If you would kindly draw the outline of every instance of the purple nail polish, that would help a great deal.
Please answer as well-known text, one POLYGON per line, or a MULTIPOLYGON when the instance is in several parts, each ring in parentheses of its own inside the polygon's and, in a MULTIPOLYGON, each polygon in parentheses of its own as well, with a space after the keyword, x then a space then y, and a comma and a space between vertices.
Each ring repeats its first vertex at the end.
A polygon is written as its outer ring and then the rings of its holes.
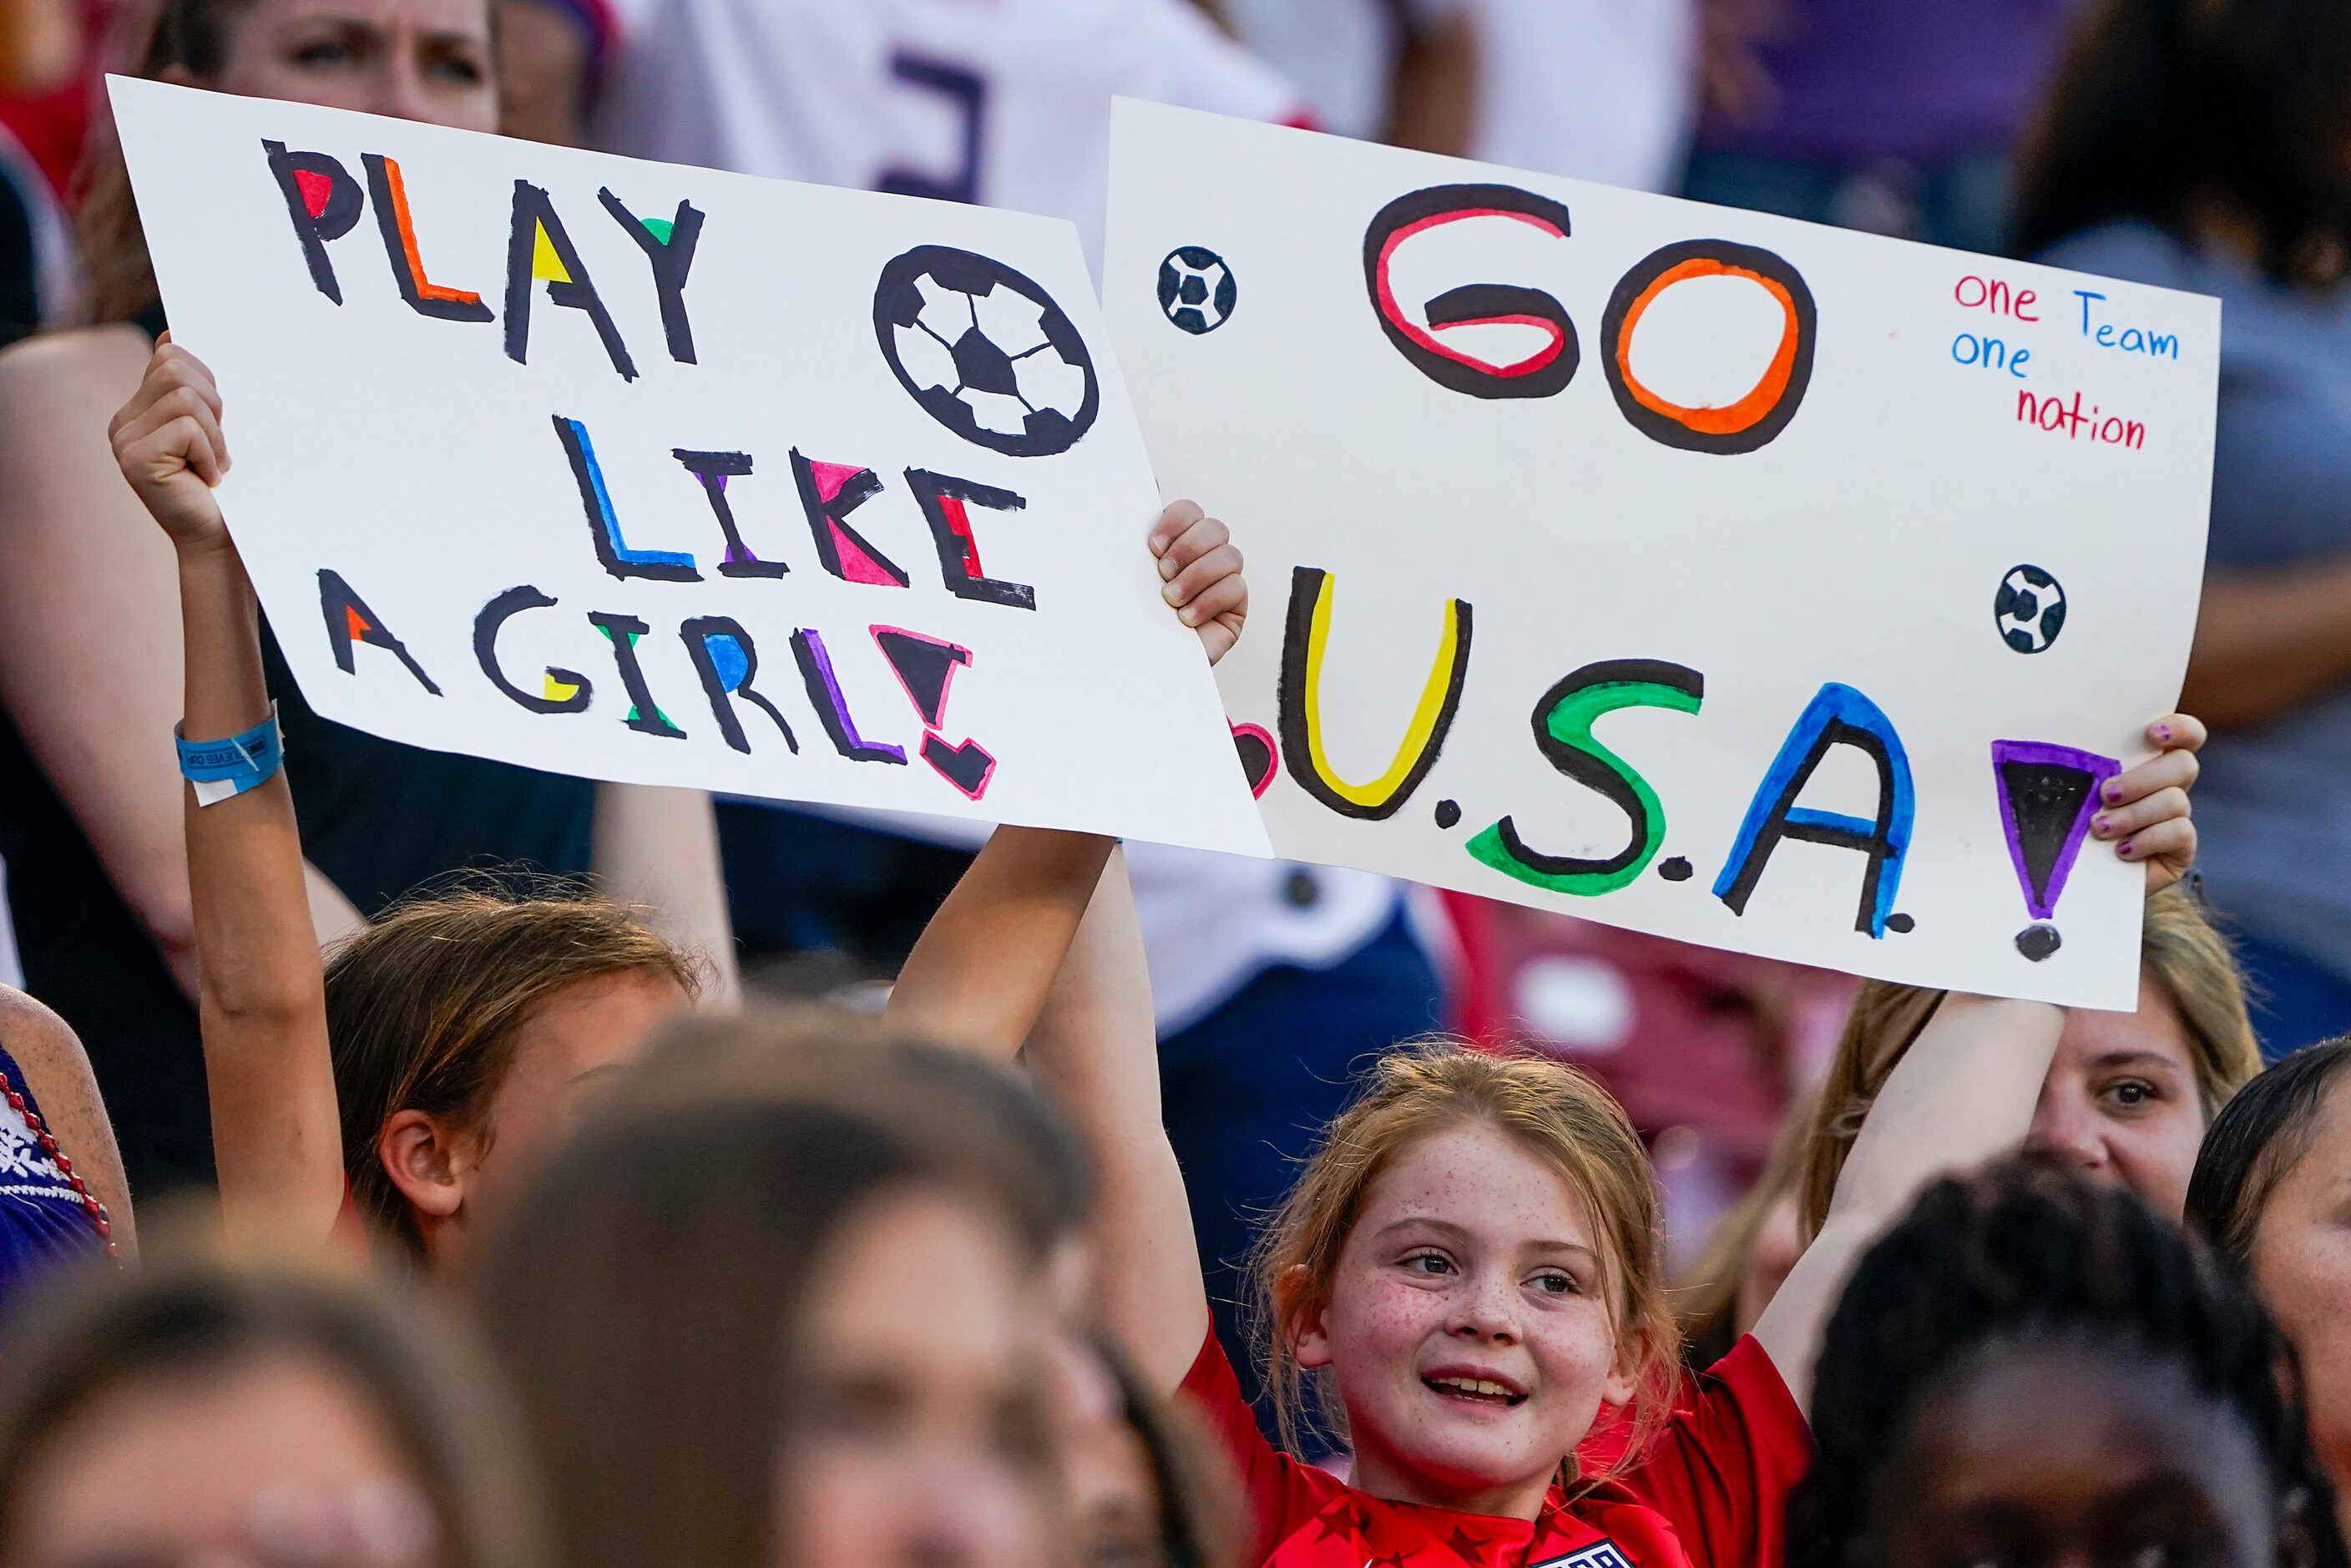
POLYGON ((2167 724, 2163 724, 2157 727, 2157 735, 2158 739, 2168 742, 2172 737, 2172 727, 2167 724))
POLYGON ((2094 816, 2091 825, 2093 832, 2104 837, 2108 829, 2110 821, 2104 813, 2094 816))
POLYGON ((2127 858, 2132 851, 2132 841, 2125 841, 2118 847, 2118 854, 2127 858))

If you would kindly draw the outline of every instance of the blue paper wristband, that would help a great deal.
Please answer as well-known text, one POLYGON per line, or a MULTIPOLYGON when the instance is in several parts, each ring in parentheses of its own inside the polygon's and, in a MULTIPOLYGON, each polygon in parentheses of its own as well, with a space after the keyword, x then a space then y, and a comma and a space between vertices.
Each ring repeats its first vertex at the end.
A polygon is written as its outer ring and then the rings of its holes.
POLYGON ((277 706, 273 702, 269 718, 246 732, 223 740, 191 742, 183 737, 177 726, 174 734, 181 771, 193 786, 199 804, 206 807, 259 787, 277 771, 284 758, 277 706))

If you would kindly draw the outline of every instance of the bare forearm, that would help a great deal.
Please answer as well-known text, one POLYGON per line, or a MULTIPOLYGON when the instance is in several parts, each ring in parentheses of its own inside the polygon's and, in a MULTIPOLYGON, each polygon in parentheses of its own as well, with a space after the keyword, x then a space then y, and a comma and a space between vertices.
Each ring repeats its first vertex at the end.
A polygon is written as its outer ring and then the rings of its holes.
POLYGON ((1179 1383, 1198 1352, 1210 1321, 1184 1180, 1162 1122, 1155 1033, 1146 958, 1122 854, 1113 854, 1026 1049, 1027 1059, 1040 1082, 1070 1113, 1094 1157, 1101 1188, 1094 1233, 1099 1253, 1097 1304, 1102 1321, 1155 1385, 1170 1390, 1179 1383))
MULTIPOLYGON (((331 1226, 342 1190, 340 1124, 325 1029, 323 984, 301 851, 288 788, 283 770, 259 787, 206 807, 186 791, 188 862, 198 949, 203 960, 199 1004, 225 1219, 234 1232, 309 1242, 323 1239, 331 1226)), ((253 595, 234 551, 225 545, 182 552, 182 616, 187 653, 184 735, 214 740, 247 731, 268 716, 253 595)))
POLYGON ((2330 691, 2351 679, 2351 558, 2259 573, 2212 571, 2207 577, 2181 706, 2218 729, 2255 724, 2330 691))
MULTIPOLYGON (((305 1007, 319 993, 317 944, 305 865, 288 789, 282 772, 261 788, 211 807, 198 807, 192 790, 186 792, 186 838, 198 950, 203 958, 200 994, 204 1006, 233 1019, 305 1007)), ((187 641, 183 733, 190 739, 216 740, 248 731, 270 716, 258 648, 257 608, 235 550, 225 547, 183 555, 181 571, 183 623, 187 641)))
POLYGON ((598 788, 594 817, 593 860, 599 881, 610 896, 647 909, 656 928, 672 942, 701 955, 711 966, 712 977, 699 1001, 705 1009, 730 1009, 740 1003, 740 982, 728 910, 713 803, 706 791, 608 783, 598 788))
POLYGON ((1857 1210, 1880 1224, 1894 1219, 1929 1179, 2006 1154, 2022 1140, 2029 1125, 2064 1023, 2064 1010, 2045 1004, 1956 995, 1947 997, 1913 1046, 1888 1077, 1857 1135, 1831 1205, 1830 1218, 1857 1210))
POLYGON ((1094 835, 1006 826, 998 827, 925 928, 904 965, 892 993, 886 1016, 898 1028, 1006 1061, 1015 1057, 1044 1009, 1113 850, 1114 841, 1094 835))
POLYGON ((2018 1145, 2027 1131, 2064 1025, 2064 1011, 2045 1004, 1949 996, 1878 1093, 1839 1177, 1826 1222, 1755 1326, 1754 1333, 1801 1403, 1809 1403, 1811 1375, 1822 1331, 1855 1260, 1931 1179, 2000 1156, 2018 1145))

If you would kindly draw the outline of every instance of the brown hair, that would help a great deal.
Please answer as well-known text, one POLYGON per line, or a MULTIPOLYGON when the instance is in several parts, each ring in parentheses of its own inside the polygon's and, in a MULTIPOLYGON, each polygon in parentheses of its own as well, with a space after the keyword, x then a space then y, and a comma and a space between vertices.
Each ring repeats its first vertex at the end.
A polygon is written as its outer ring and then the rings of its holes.
POLYGON ((346 1176, 353 1199, 366 1217, 421 1260, 423 1239, 414 1216, 377 1155, 377 1138, 389 1120, 402 1110, 420 1110, 459 1134, 481 1130, 493 1096, 513 1065, 515 1035, 538 1007, 571 985, 604 976, 637 974, 672 980, 692 996, 703 983, 702 965, 651 929, 629 907, 572 890, 569 896, 518 897, 478 888, 437 891, 395 904, 369 927, 334 947, 325 970, 327 1018, 340 1115, 346 1176))
POLYGON ((1244 1543, 1239 1527, 1249 1506, 1233 1466, 1193 1411, 1159 1394, 1111 1338, 1096 1333, 1090 1343, 1118 1391, 1122 1417, 1144 1448, 1159 1517, 1159 1568, 1241 1568, 1244 1543))
MULTIPOLYGON (((108 117, 101 116, 89 136, 75 177, 77 238, 85 270, 82 316, 90 324, 126 322, 158 303, 157 287, 122 153, 108 117)), ((162 0, 148 6, 153 20, 131 74, 141 79, 157 80, 175 66, 204 80, 216 78, 225 66, 234 26, 256 0, 162 0)))
MULTIPOLYGON (((1636 1392, 1630 1408, 1630 1439, 1612 1473, 1636 1462, 1670 1412, 1677 1381, 1677 1333, 1662 1285, 1662 1217, 1646 1150, 1620 1106, 1597 1082, 1574 1068, 1534 1055, 1488 1053, 1456 1040, 1437 1038, 1390 1052, 1374 1065, 1361 1093, 1333 1123, 1261 1235, 1252 1255, 1268 1391, 1285 1442, 1296 1448, 1303 1424, 1306 1383, 1291 1348, 1296 1328, 1328 1304, 1342 1252, 1374 1182, 1403 1153, 1422 1139, 1468 1123, 1493 1126, 1554 1168, 1577 1197, 1600 1240, 1618 1354, 1632 1369, 1636 1392)), ((1324 1378, 1317 1400, 1322 1417, 1343 1439, 1344 1415, 1324 1378)), ((1562 1469, 1573 1479, 1575 1456, 1565 1455, 1562 1469)))
MULTIPOLYGON (((803 1421, 791 1333, 824 1255, 859 1213, 896 1192, 944 1189, 1011 1222, 993 1191, 935 1153, 955 1135, 909 1107, 885 1124, 834 1106, 800 1102, 675 1096, 655 1105, 609 1103, 551 1159, 507 1216, 475 1279, 483 1316, 517 1383, 552 1485, 571 1568, 744 1568, 770 1560, 776 1544, 778 1450, 803 1421)), ((1042 1464, 1042 1408, 1034 1436, 1042 1464)))
POLYGON ((2031 254, 2096 225, 2137 219, 2194 245, 2201 214, 2214 206, 2251 223, 2257 235, 2259 265, 2277 282, 2324 286, 2336 280, 2351 250, 2351 182, 2344 165, 2351 137, 2351 13, 2336 0, 2108 0, 2082 8, 2048 105, 2018 159, 2015 231, 2019 254, 2031 254))
POLYGON ((2263 1214, 2277 1187, 2308 1155, 2346 1066, 2351 1066, 2351 1037, 2337 1037, 2296 1051, 2255 1078, 2213 1121, 2201 1145, 2187 1195, 2185 1211, 2188 1226, 2224 1252, 2250 1275, 2263 1214))
POLYGON ((356 1385, 391 1432, 434 1509, 444 1562, 454 1568, 545 1568, 550 1563, 537 1479, 523 1460, 520 1424, 503 1398, 503 1384, 466 1325, 421 1292, 392 1281, 332 1275, 284 1263, 233 1267, 194 1253, 159 1264, 152 1260, 137 1273, 95 1272, 46 1295, 28 1322, 13 1325, 0 1381, 0 1555, 19 1555, 13 1533, 28 1473, 58 1436, 98 1399, 142 1379, 229 1372, 257 1358, 289 1354, 315 1359, 356 1385))
MULTIPOLYGON (((2262 1069, 2259 1049, 2246 1009, 2242 979, 2226 941, 2192 894, 2176 886, 2147 901, 2142 943, 2144 968, 2169 999, 2181 1019, 2207 1123, 2262 1069)), ((1826 1216, 1843 1165, 1876 1095, 1939 1005, 1945 992, 1873 980, 1856 997, 1817 1101, 1798 1186, 1802 1228, 1807 1238, 1816 1235, 1826 1216)))

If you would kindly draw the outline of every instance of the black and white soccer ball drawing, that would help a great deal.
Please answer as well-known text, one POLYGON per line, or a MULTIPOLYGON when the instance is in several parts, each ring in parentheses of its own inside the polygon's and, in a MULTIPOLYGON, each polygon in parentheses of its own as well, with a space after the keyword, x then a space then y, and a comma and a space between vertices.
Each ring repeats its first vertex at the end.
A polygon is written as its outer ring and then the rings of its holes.
POLYGON ((874 300, 874 325, 881 350, 901 383, 934 418, 967 441, 1014 456, 1050 455, 1066 450, 1084 435, 1099 413, 1100 389, 1088 349, 1069 318, 1040 286, 1018 270, 984 256, 944 246, 919 246, 893 259, 883 270, 874 300))
POLYGON ((1188 333, 1199 336, 1214 330, 1229 319, 1237 301, 1237 280, 1222 257, 1203 246, 1182 246, 1170 253, 1160 265, 1156 292, 1163 312, 1173 325, 1188 333))
POLYGON ((2064 589, 2054 577, 2034 565, 2020 564, 2005 574, 1995 600, 1996 625, 2004 642, 2018 653, 2033 654, 2046 651, 2059 636, 2066 619, 2066 599, 2064 589))

